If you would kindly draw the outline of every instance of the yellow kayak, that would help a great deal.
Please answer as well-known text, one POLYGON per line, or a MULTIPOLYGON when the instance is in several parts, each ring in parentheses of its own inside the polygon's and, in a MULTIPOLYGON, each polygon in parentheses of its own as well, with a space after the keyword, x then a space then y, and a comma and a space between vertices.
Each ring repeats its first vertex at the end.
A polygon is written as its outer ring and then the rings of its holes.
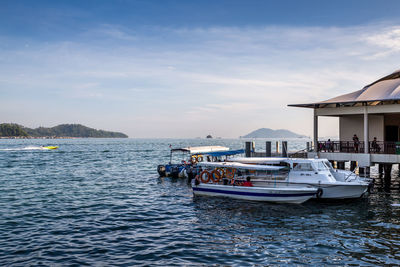
POLYGON ((46 149, 56 149, 59 147, 57 146, 44 146, 41 148, 46 149))

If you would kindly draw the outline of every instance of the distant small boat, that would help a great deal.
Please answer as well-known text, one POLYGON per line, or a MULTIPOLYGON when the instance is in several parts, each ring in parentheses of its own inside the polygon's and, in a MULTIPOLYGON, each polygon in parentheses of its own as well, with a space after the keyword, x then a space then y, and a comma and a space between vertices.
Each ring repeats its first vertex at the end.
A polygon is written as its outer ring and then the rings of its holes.
POLYGON ((59 146, 42 146, 42 149, 47 149, 51 150, 58 149, 59 146))
POLYGON ((211 139, 214 138, 210 135, 207 135, 206 137, 207 139, 211 139))

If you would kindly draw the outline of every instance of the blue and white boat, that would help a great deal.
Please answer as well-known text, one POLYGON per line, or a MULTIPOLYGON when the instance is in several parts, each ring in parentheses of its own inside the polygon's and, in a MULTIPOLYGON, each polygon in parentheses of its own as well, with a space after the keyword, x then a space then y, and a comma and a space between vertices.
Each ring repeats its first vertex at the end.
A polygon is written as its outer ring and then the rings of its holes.
POLYGON ((168 164, 162 165, 158 165, 157 170, 161 178, 162 177, 185 177, 188 175, 184 171, 195 168, 197 163, 202 161, 208 162, 226 160, 229 156, 233 156, 245 153, 243 149, 237 150, 231 150, 227 147, 221 146, 194 146, 196 147, 172 148, 170 151, 170 159, 168 164))
POLYGON ((301 186, 288 183, 284 184, 280 183, 276 183, 272 185, 264 186, 260 186, 256 184, 248 186, 244 186, 246 177, 245 173, 255 171, 274 171, 283 170, 285 166, 266 166, 254 165, 230 162, 203 162, 197 164, 204 169, 192 182, 193 195, 198 196, 225 197, 239 199, 280 203, 287 203, 300 204, 308 200, 318 194, 322 194, 322 190, 314 186, 301 186))

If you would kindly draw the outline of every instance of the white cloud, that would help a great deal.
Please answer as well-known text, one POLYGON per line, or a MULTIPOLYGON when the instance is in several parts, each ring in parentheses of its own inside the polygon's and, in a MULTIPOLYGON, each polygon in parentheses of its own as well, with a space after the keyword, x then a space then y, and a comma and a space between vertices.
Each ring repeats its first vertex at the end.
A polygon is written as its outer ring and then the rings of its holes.
MULTIPOLYGON (((85 33, 83 39, 49 44, 30 42, 29 46, 0 51, 0 105, 7 101, 8 114, 15 112, 21 113, 21 106, 11 107, 22 98, 51 98, 57 109, 46 115, 46 121, 70 121, 79 117, 80 110, 85 112, 84 120, 99 123, 91 126, 98 128, 116 127, 116 121, 120 122, 120 131, 126 131, 131 137, 190 137, 203 136, 209 133, 217 136, 236 137, 259 127, 286 128, 311 136, 311 111, 303 109, 288 108, 287 104, 318 101, 360 89, 365 85, 399 68, 397 56, 400 51, 400 26, 385 24, 342 28, 304 27, 214 28, 180 29, 148 28, 134 32, 118 26, 106 25, 85 33), (68 111, 73 106, 77 115, 72 116, 68 111), (164 130, 157 131, 158 126, 164 130)), ((46 111, 46 107, 35 107, 39 112, 29 113, 32 106, 25 109, 27 120, 47 124, 36 115, 46 111)), ((336 131, 328 128, 320 130, 324 136, 336 131)))

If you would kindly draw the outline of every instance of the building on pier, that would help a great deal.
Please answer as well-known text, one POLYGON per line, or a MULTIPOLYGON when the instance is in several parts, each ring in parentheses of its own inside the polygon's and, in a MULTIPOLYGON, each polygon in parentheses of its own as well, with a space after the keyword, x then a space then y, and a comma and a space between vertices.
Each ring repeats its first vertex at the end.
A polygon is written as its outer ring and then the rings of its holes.
POLYGON ((288 106, 295 107, 312 108, 314 117, 313 142, 313 151, 308 152, 308 157, 313 157, 317 156, 341 163, 347 161, 358 162, 359 167, 367 167, 377 164, 375 163, 388 165, 400 163, 400 70, 399 70, 376 81, 366 86, 360 90, 319 102, 306 104, 292 104, 288 106), (339 140, 330 142, 322 141, 318 141, 318 118, 321 116, 339 117, 339 140), (352 140, 355 133, 359 139, 359 143, 352 140))

